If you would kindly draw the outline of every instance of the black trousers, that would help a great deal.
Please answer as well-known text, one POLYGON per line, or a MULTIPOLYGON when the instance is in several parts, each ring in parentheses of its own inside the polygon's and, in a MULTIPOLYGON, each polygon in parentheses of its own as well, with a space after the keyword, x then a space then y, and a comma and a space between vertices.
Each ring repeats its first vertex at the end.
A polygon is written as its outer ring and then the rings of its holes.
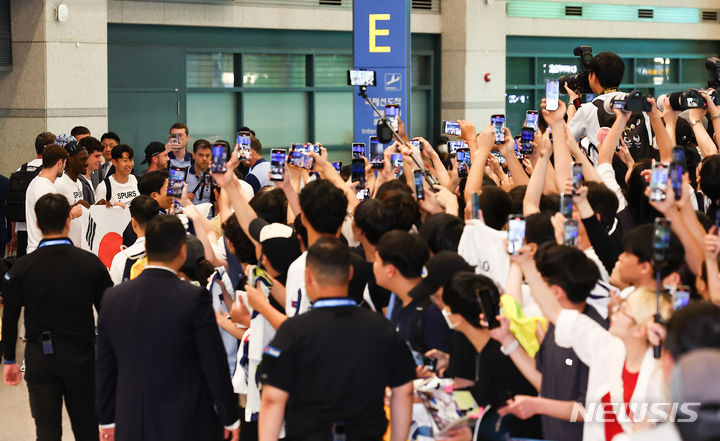
POLYGON ((53 339, 54 355, 44 355, 40 341, 28 342, 25 351, 26 375, 31 410, 36 426, 37 441, 62 441, 62 405, 64 400, 76 441, 96 441, 99 437, 97 416, 95 410, 95 383, 94 360, 95 356, 94 345, 90 343, 81 344, 53 339))
POLYGON ((26 250, 28 243, 28 235, 27 231, 17 231, 17 256, 20 257, 26 255, 26 250))

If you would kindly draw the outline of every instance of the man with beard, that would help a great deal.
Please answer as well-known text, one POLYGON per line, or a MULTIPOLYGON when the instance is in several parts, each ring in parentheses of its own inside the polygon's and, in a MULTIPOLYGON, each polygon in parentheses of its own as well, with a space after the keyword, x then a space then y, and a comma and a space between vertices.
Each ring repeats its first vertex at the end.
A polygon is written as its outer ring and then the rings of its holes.
MULTIPOLYGON (((43 195, 56 192, 55 182, 58 177, 62 176, 68 156, 67 151, 59 145, 55 144, 50 144, 43 149, 42 158, 42 170, 37 177, 32 180, 26 191, 25 208, 28 236, 27 255, 35 250, 42 239, 42 234, 37 224, 37 219, 35 211, 35 204, 43 195)), ((81 213, 81 207, 73 207, 70 213, 71 218, 78 217, 81 213)))

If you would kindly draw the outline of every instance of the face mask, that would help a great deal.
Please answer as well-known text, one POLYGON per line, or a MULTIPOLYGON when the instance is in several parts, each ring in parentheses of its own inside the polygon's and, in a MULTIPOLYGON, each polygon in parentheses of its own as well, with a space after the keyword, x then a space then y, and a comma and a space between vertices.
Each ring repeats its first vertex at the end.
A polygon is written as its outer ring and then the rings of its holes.
POLYGON ((459 325, 457 324, 452 322, 450 318, 451 313, 445 308, 443 308, 441 312, 447 324, 450 329, 454 329, 459 325))

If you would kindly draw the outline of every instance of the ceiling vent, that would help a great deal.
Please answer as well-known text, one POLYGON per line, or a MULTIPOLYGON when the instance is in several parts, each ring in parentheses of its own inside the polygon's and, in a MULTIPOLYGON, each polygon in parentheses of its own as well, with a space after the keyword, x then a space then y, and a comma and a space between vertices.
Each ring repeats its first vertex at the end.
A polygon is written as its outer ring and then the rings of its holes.
POLYGON ((653 19, 654 17, 654 10, 652 9, 638 9, 638 18, 643 19, 653 19))
POLYGON ((412 9, 431 10, 432 8, 432 0, 412 0, 412 9))
POLYGON ((718 21, 718 11, 716 10, 702 10, 701 15, 701 20, 705 22, 706 21, 718 21))
POLYGON ((565 15, 568 16, 578 16, 578 17, 582 16, 582 6, 567 6, 566 4, 565 9, 565 15))

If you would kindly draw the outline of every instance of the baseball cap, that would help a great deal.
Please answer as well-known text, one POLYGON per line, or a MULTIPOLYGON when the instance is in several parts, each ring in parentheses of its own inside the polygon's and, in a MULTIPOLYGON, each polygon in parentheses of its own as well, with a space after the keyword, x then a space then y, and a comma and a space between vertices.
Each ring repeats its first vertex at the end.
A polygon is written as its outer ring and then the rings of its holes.
POLYGON ((150 162, 151 158, 165 151, 166 150, 165 145, 156 141, 154 141, 149 143, 145 150, 145 159, 142 161, 142 165, 150 162))
POLYGON ((422 281, 409 291, 409 296, 414 299, 419 300, 428 298, 438 290, 442 286, 448 283, 457 272, 464 271, 473 271, 473 267, 468 264, 460 255, 455 252, 444 250, 437 253, 426 262, 421 275, 422 281))
POLYGON ((190 234, 186 234, 186 238, 187 254, 185 262, 184 267, 189 268, 195 268, 199 261, 203 259, 205 255, 203 246, 201 241, 196 237, 190 234))
POLYGON ((63 147, 67 144, 71 142, 77 140, 72 136, 64 133, 57 136, 55 141, 54 143, 63 147))
POLYGON ((77 141, 72 140, 67 143, 63 146, 69 155, 70 156, 72 156, 78 153, 83 150, 85 150, 85 147, 81 146, 77 141))
POLYGON ((251 237, 262 245, 262 252, 268 259, 275 270, 282 274, 286 273, 291 263, 299 257, 301 253, 299 241, 294 231, 290 226, 280 223, 269 223, 261 218, 256 218, 250 224, 248 229, 251 237))

